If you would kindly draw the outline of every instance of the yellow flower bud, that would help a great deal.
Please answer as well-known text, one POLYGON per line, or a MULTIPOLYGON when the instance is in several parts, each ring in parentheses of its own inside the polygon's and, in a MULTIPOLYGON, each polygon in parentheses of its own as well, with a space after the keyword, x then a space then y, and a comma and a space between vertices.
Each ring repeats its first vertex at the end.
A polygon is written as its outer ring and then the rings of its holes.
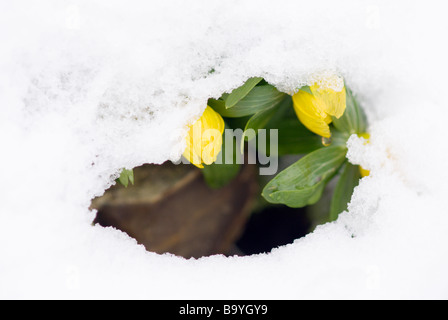
POLYGON ((332 121, 332 117, 340 118, 344 114, 346 107, 346 93, 344 84, 342 78, 335 76, 324 79, 316 83, 310 87, 312 94, 305 91, 301 90, 293 96, 293 103, 294 109, 300 121, 311 131, 325 138, 330 138, 331 134, 329 125, 332 121), (341 90, 337 91, 338 86, 341 90))
POLYGON ((209 165, 216 161, 222 147, 222 137, 225 126, 223 118, 208 105, 203 114, 194 124, 189 127, 189 131, 186 139, 187 146, 183 154, 186 159, 199 168, 203 168, 203 163, 209 165))

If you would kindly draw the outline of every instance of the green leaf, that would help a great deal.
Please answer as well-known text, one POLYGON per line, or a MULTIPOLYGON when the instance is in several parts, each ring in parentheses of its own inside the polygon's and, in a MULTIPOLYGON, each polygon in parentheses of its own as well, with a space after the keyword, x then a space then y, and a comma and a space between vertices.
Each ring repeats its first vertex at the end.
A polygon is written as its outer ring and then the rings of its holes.
POLYGON ((309 154, 281 172, 265 186, 262 195, 268 202, 282 204, 295 208, 303 207, 309 205, 315 204, 321 197, 325 186, 335 175, 345 160, 347 149, 341 146, 334 146, 320 149, 309 154))
POLYGON ((299 89, 303 91, 304 91, 312 95, 313 95, 313 94, 309 86, 304 86, 299 89))
POLYGON ((129 184, 129 181, 133 186, 134 184, 134 175, 133 170, 122 169, 124 170, 121 172, 120 177, 116 180, 120 183, 127 188, 129 184))
POLYGON ((222 159, 221 163, 214 163, 210 165, 204 165, 204 167, 201 171, 207 184, 210 188, 216 189, 221 188, 225 186, 233 180, 238 174, 240 170, 241 166, 237 160, 237 146, 235 136, 233 139, 233 152, 229 152, 232 150, 226 150, 226 144, 225 137, 223 137, 223 142, 221 151, 219 155, 218 154, 218 159, 222 159))
MULTIPOLYGON (((297 154, 303 154, 311 152, 323 147, 321 137, 311 132, 300 122, 295 113, 292 104, 292 99, 290 96, 286 96, 279 107, 275 115, 271 119, 265 127, 267 130, 278 129, 278 156, 297 154)), ((261 146, 260 151, 266 154, 270 154, 270 138, 269 134, 266 136, 268 137, 266 147, 261 146)))
POLYGON ((346 132, 342 132, 337 130, 333 130, 332 126, 331 129, 332 128, 331 133, 332 131, 331 142, 331 146, 343 146, 345 147, 349 138, 350 138, 350 134, 346 132))
POLYGON ((292 108, 292 101, 291 96, 285 95, 283 99, 276 105, 270 108, 260 111, 255 114, 247 121, 244 131, 252 129, 256 132, 260 129, 266 128, 269 123, 274 123, 276 126, 281 123, 281 118, 285 113, 288 109, 292 108))
POLYGON ((241 153, 244 149, 244 141, 251 141, 258 134, 258 130, 265 128, 268 123, 272 120, 275 115, 279 113, 279 112, 283 105, 284 107, 285 101, 291 98, 287 96, 276 105, 272 107, 258 112, 251 117, 246 123, 242 137, 241 142, 241 153), (256 134, 248 134, 248 132, 254 133, 256 134))
POLYGON ((314 151, 323 147, 322 138, 308 130, 305 126, 302 125, 298 119, 287 119, 278 126, 279 133, 278 150, 279 156, 283 155, 300 154, 305 154, 314 151))
POLYGON ((233 118, 226 118, 225 121, 227 126, 228 124, 229 128, 236 130, 236 129, 240 129, 244 131, 244 127, 245 128, 248 121, 250 120, 251 116, 245 116, 247 117, 233 118))
POLYGON ((255 86, 248 94, 231 108, 227 110, 225 101, 228 97, 223 100, 219 100, 209 99, 208 105, 224 117, 228 117, 232 118, 249 116, 263 110, 268 109, 276 105, 284 98, 285 94, 279 91, 274 87, 270 85, 255 86))
POLYGON ((361 177, 359 169, 359 166, 355 166, 346 161, 339 179, 334 191, 331 203, 330 210, 330 214, 329 218, 331 222, 332 221, 336 220, 339 214, 347 210, 348 204, 350 201, 355 187, 359 185, 359 181, 361 177))
POLYGON ((247 80, 245 84, 238 88, 232 91, 227 97, 225 101, 226 108, 231 108, 235 106, 239 101, 248 95, 248 94, 263 78, 259 77, 255 77, 247 80))
MULTIPOLYGON (((255 131, 256 133, 259 129, 263 129, 271 119, 273 116, 278 110, 278 106, 274 106, 274 107, 260 111, 251 117, 246 124, 244 131, 246 134, 246 131, 251 129, 255 131)), ((243 142, 245 137, 247 141, 252 137, 248 137, 243 134, 243 142)))
POLYGON ((336 129, 340 131, 346 132, 350 134, 360 134, 366 132, 367 127, 366 118, 365 114, 354 96, 353 95, 350 89, 346 86, 346 109, 343 115, 340 119, 333 117, 333 123, 336 129))

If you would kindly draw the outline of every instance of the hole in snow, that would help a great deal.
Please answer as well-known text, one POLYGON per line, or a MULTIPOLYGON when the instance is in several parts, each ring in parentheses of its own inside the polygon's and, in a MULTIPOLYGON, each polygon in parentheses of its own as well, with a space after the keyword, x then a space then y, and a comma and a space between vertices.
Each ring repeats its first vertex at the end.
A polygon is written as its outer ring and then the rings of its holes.
POLYGON ((197 258, 217 254, 241 256, 267 252, 274 248, 291 243, 311 231, 314 222, 309 219, 308 209, 292 209, 285 206, 268 206, 260 196, 260 179, 256 165, 244 165, 236 178, 228 185, 220 189, 212 189, 205 183, 201 170, 191 165, 176 165, 169 162, 162 165, 146 165, 134 169, 135 184, 126 188, 119 184, 112 187, 101 197, 93 200, 92 207, 99 210, 94 222, 105 227, 111 226, 123 231, 145 246, 148 251, 159 253, 170 253, 187 258, 197 258))

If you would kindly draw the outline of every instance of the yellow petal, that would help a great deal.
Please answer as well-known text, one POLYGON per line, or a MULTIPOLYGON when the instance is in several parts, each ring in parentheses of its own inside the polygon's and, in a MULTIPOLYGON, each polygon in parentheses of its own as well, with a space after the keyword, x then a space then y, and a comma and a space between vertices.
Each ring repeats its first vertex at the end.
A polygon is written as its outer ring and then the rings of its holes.
POLYGON ((223 133, 225 128, 225 124, 223 119, 220 114, 214 111, 211 107, 207 106, 201 118, 202 120, 203 118, 204 128, 207 129, 214 129, 218 130, 222 135, 223 133))
POLYGON ((224 121, 221 116, 208 106, 207 107, 203 114, 190 128, 187 138, 187 147, 184 153, 184 157, 199 168, 203 168, 202 163, 211 164, 216 161, 222 147, 222 136, 225 126, 224 121))
POLYGON ((331 116, 333 116, 339 119, 344 113, 346 108, 346 94, 345 87, 339 92, 334 90, 330 88, 323 88, 316 84, 310 87, 312 92, 316 99, 321 101, 320 106, 322 107, 322 111, 331 116))
POLYGON ((294 108, 299 119, 309 130, 325 138, 330 138, 331 136, 329 125, 332 121, 332 117, 340 118, 344 114, 346 107, 346 93, 343 79, 336 75, 323 78, 310 87, 311 93, 301 90, 293 96, 293 102, 294 108))
POLYGON ((204 132, 203 137, 202 160, 205 164, 209 165, 216 161, 219 154, 221 150, 222 144, 222 132, 216 129, 209 129, 204 132))
POLYGON ((331 118, 326 113, 322 111, 324 108, 321 104, 322 102, 307 92, 301 90, 293 96, 293 103, 294 109, 299 119, 305 127, 306 127, 311 131, 319 135, 328 138, 332 137, 330 132, 329 123, 331 123, 331 118))
MULTIPOLYGON (((204 168, 203 167, 201 163, 201 159, 200 154, 199 155, 196 151, 195 152, 193 135, 190 135, 190 133, 187 136, 187 145, 183 155, 189 162, 200 168, 204 168)), ((192 131, 192 125, 190 128, 190 132, 193 132, 192 131)))

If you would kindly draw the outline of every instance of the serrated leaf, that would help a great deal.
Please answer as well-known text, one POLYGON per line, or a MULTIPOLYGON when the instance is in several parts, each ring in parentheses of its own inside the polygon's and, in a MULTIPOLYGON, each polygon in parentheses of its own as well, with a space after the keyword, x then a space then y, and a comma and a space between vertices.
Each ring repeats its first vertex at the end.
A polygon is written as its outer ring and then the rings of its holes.
POLYGON ((246 96, 230 109, 226 109, 226 104, 224 100, 219 100, 209 99, 208 104, 211 107, 223 117, 231 117, 229 118, 242 117, 252 115, 260 111, 271 108, 280 102, 284 98, 285 94, 279 91, 274 87, 270 85, 255 86, 246 96))
POLYGON ((130 182, 133 186, 134 184, 134 175, 133 170, 131 170, 123 169, 123 170, 120 175, 120 177, 116 180, 120 183, 127 188, 130 182))
POLYGON ((226 109, 234 107, 241 99, 245 98, 248 94, 263 78, 259 77, 255 77, 247 80, 244 85, 234 90, 226 97, 225 102, 226 109))
POLYGON ((290 207, 298 208, 314 204, 320 199, 325 186, 335 175, 345 160, 347 149, 341 146, 333 146, 320 149, 309 154, 281 172, 265 186, 262 195, 269 202, 279 204, 284 204, 290 207))
POLYGON ((359 181, 361 178, 359 167, 353 165, 346 161, 343 168, 337 184, 334 191, 330 207, 330 213, 329 220, 332 221, 336 220, 339 214, 346 210, 353 194, 355 187, 359 185, 359 181))
POLYGON ((346 87, 346 109, 342 117, 338 119, 333 116, 333 125, 337 130, 351 134, 360 134, 365 132, 367 128, 366 118, 365 114, 356 99, 353 95, 350 89, 346 87))

